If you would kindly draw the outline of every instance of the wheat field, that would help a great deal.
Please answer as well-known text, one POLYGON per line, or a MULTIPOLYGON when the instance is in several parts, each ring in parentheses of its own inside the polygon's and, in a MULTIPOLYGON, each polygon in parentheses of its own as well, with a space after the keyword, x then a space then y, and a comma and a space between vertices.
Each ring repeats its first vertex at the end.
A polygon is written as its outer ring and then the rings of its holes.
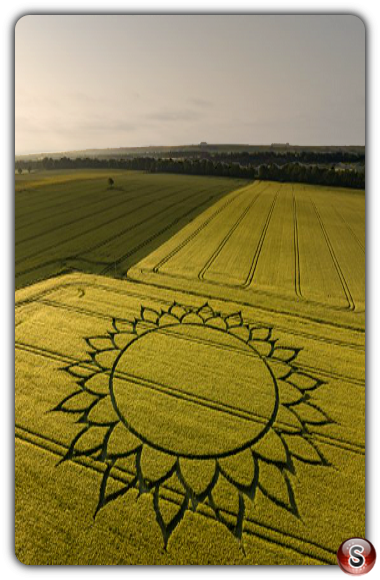
POLYGON ((238 564, 327 565, 336 563, 336 551, 344 539, 365 534, 365 193, 295 184, 120 172, 111 191, 106 186, 107 173, 61 173, 18 177, 16 191, 16 555, 26 564, 238 564))

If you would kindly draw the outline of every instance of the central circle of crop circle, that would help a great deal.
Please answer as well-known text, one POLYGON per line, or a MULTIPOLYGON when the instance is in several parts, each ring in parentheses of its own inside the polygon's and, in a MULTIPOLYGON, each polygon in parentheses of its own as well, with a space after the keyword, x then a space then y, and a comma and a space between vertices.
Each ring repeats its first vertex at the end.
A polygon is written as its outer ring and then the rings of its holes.
POLYGON ((276 409, 276 389, 273 377, 263 359, 245 342, 228 332, 200 324, 176 324, 148 332, 131 342, 118 358, 111 374, 111 391, 113 403, 122 423, 143 441, 162 451, 179 456, 201 458, 227 455, 254 443, 268 427, 276 409))

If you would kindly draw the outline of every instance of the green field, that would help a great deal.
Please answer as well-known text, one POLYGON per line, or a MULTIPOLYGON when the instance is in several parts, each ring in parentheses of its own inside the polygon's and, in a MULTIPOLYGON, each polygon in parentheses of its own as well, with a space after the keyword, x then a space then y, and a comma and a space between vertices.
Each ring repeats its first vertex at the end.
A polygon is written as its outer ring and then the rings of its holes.
POLYGON ((365 535, 365 192, 269 182, 245 182, 223 178, 114 173, 115 187, 108 189, 106 172, 35 173, 16 177, 16 351, 16 555, 27 564, 336 564, 336 550, 345 538, 365 535))
POLYGON ((16 221, 15 238, 16 260, 16 287, 20 287, 65 271, 76 270, 122 276, 129 266, 151 251, 225 194, 241 186, 244 182, 239 180, 203 177, 152 175, 135 172, 111 171, 115 184, 111 189, 108 184, 109 171, 64 171, 16 175, 16 196, 15 209, 16 221))

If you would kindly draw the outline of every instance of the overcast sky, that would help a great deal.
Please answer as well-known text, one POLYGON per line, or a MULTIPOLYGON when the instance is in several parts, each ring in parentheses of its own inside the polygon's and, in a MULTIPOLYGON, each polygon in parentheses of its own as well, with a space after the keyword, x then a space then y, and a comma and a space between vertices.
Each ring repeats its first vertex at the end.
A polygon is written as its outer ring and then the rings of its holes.
POLYGON ((110 147, 187 144, 200 142, 266 144, 281 142, 296 144, 363 145, 365 138, 365 30, 362 21, 352 16, 161 16, 25 16, 17 23, 15 88, 16 108, 16 154, 110 147))

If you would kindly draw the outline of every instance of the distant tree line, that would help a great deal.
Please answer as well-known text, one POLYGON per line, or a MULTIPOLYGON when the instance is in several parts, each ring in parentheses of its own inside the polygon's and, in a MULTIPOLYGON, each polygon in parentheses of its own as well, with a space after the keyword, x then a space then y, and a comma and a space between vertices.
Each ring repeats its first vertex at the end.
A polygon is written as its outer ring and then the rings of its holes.
POLYGON ((20 160, 16 162, 16 169, 48 170, 90 168, 107 169, 139 170, 154 173, 170 173, 196 175, 203 175, 266 180, 285 182, 296 182, 363 189, 365 185, 365 173, 364 168, 360 171, 353 169, 344 169, 336 168, 332 165, 327 167, 315 164, 308 165, 295 161, 281 165, 274 163, 267 163, 259 165, 220 161, 207 158, 169 158, 137 157, 125 159, 72 158, 64 157, 56 159, 46 157, 37 161, 24 161, 20 160))
POLYGON ((182 151, 170 151, 159 156, 165 158, 188 158, 211 159, 211 160, 229 163, 238 163, 242 165, 254 165, 254 166, 274 164, 279 165, 283 165, 294 162, 305 164, 333 165, 341 163, 344 164, 365 164, 365 153, 359 153, 341 150, 327 151, 273 151, 269 150, 248 152, 249 151, 239 151, 235 152, 190 150, 182 151))

